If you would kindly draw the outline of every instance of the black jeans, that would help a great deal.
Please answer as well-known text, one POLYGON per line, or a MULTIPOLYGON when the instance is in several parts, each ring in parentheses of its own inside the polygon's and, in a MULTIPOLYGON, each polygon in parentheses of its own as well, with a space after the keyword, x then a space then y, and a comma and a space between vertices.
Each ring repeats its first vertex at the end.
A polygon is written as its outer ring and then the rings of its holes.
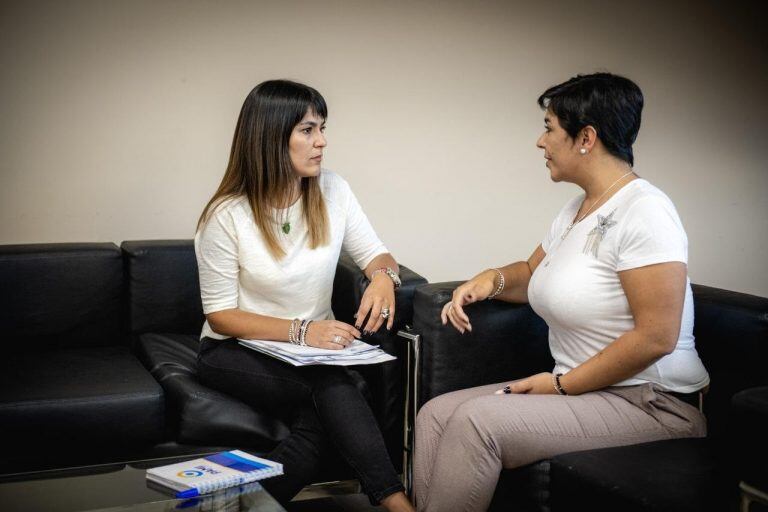
POLYGON ((350 371, 343 367, 318 365, 295 367, 239 345, 235 339, 221 340, 203 338, 198 357, 198 376, 204 384, 235 397, 256 408, 277 415, 289 423, 291 434, 265 457, 284 464, 284 475, 262 481, 263 486, 281 503, 289 502, 305 485, 317 481, 323 460, 340 453, 356 474, 363 488, 374 504, 391 494, 404 489, 389 458, 382 436, 370 407, 358 388, 350 371))

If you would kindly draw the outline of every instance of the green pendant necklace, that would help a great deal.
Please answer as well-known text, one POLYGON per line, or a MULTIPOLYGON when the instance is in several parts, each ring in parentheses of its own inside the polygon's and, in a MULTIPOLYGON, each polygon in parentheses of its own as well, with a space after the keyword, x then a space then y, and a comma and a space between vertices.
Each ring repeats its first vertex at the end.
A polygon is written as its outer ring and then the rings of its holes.
POLYGON ((291 226, 290 221, 288 221, 282 224, 282 230, 286 235, 290 233, 291 226))

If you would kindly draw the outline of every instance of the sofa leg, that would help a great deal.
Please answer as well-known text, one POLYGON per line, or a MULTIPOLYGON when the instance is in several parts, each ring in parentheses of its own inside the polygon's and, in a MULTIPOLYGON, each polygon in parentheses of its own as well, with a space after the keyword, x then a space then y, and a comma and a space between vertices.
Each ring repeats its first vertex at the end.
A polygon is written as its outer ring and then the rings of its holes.
POLYGON ((760 490, 749 485, 742 481, 739 485, 741 492, 741 505, 740 512, 749 512, 750 507, 752 502, 756 502, 768 506, 768 494, 760 490))
POLYGON ((412 497, 413 485, 413 457, 415 430, 415 422, 417 411, 420 347, 421 336, 413 332, 407 325, 404 330, 398 331, 397 335, 405 339, 407 344, 406 378, 404 398, 405 406, 404 417, 403 484, 407 495, 412 497))

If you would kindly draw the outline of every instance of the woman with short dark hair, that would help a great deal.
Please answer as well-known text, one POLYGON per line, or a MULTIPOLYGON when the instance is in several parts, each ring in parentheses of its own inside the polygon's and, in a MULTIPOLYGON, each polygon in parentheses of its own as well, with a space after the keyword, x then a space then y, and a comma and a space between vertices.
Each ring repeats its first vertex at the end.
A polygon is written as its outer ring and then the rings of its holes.
POLYGON ((321 167, 326 141, 324 134, 327 108, 324 98, 312 87, 285 80, 271 80, 257 85, 246 98, 239 115, 226 172, 218 188, 199 219, 195 242, 203 309, 206 316, 198 358, 198 373, 203 383, 286 420, 292 432, 267 457, 283 464, 284 475, 264 481, 263 486, 282 503, 289 501, 303 486, 323 478, 318 472, 323 462, 338 453, 350 464, 373 503, 380 503, 389 510, 412 510, 388 455, 373 413, 356 384, 358 378, 344 367, 322 365, 295 367, 239 345, 237 338, 281 341, 329 349, 342 349, 361 336, 360 330, 374 332, 384 325, 390 330, 394 322, 395 300, 394 288, 399 285, 398 265, 378 238, 345 179, 321 167), (335 320, 330 306, 335 269, 343 247, 370 280, 358 309, 354 326, 335 320))
POLYGON ((710 379, 696 352, 693 335, 693 302, 687 271, 687 237, 673 204, 663 192, 635 174, 632 147, 640 126, 643 97, 636 83, 608 72, 575 77, 544 92, 537 101, 545 111, 545 131, 536 143, 543 151, 552 180, 577 184, 585 192, 567 203, 528 260, 485 271, 458 287, 441 312, 442 320, 462 332, 473 330, 465 306, 486 299, 529 304, 549 325, 549 346, 556 364, 551 373, 541 373, 523 379, 453 392, 434 398, 421 409, 416 420, 415 495, 418 510, 451 511, 485 510, 489 506, 502 468, 515 468, 565 452, 631 444, 669 438, 705 436, 706 424, 700 409, 701 391, 707 387, 710 379))

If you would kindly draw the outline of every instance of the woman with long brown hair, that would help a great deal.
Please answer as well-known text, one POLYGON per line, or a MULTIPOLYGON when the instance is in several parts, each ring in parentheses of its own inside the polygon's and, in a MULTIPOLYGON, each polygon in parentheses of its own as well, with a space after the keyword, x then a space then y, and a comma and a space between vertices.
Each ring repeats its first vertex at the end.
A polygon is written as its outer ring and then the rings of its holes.
POLYGON ((329 453, 338 452, 352 466, 369 497, 389 510, 412 510, 388 455, 372 411, 355 384, 353 376, 344 367, 322 366, 294 367, 238 345, 237 338, 273 340, 329 349, 342 349, 361 335, 360 329, 373 333, 384 325, 391 329, 394 319, 394 289, 399 286, 398 265, 377 236, 345 179, 320 167, 326 143, 324 132, 327 108, 324 98, 312 87, 285 80, 272 80, 257 85, 243 102, 224 179, 200 216, 195 241, 203 309, 206 316, 198 359, 198 370, 202 382, 249 403, 284 417, 292 431, 267 457, 283 464, 285 475, 264 481, 265 488, 282 503, 288 501, 305 485, 317 480, 320 464, 329 453), (341 250, 347 252, 370 280, 359 307, 354 326, 333 319, 331 296, 335 270, 341 250))

